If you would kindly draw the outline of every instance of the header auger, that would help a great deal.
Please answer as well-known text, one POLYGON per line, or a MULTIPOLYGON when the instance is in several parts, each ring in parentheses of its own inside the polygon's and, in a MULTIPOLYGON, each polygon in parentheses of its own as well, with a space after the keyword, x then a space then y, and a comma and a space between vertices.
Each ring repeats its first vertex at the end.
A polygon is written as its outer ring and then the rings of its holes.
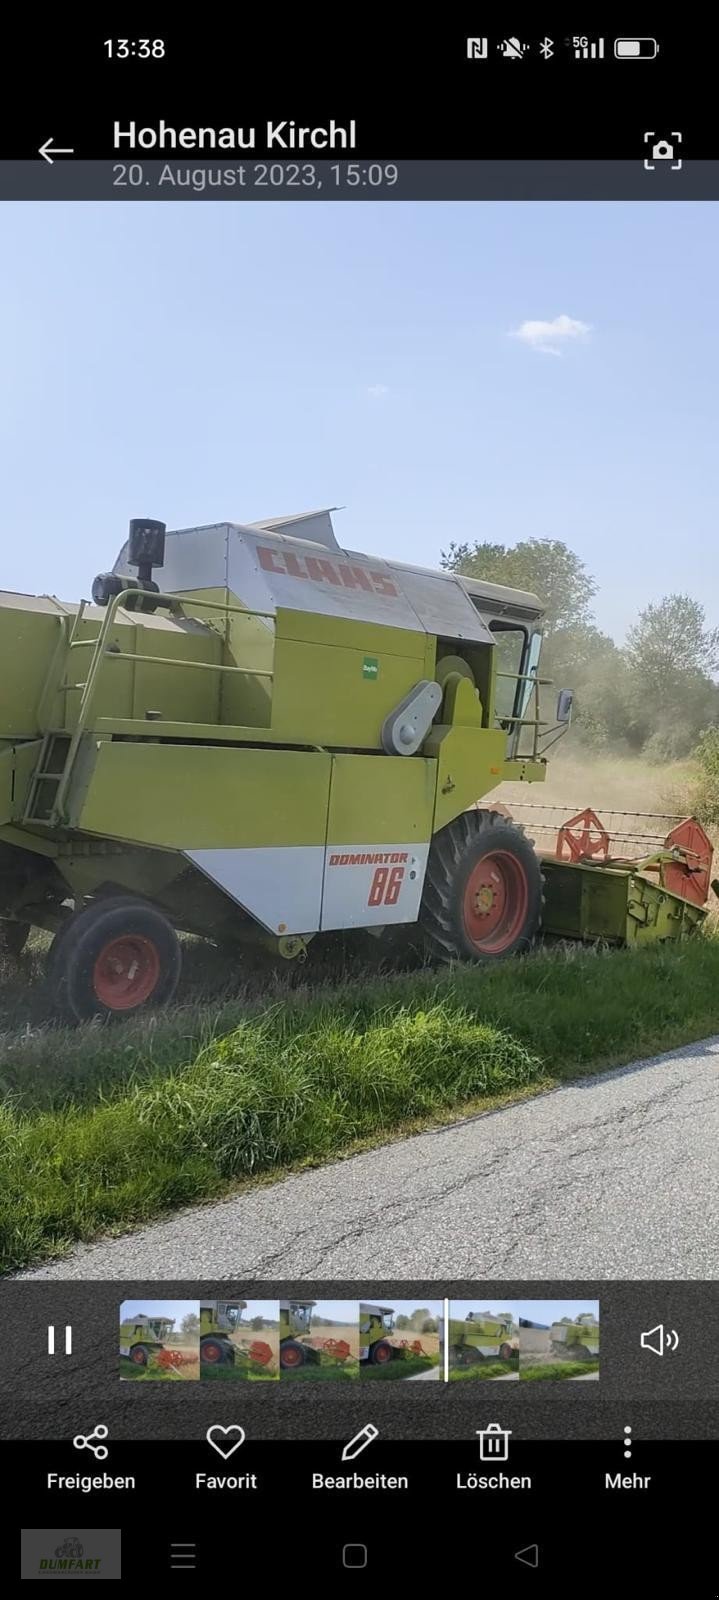
POLYGON ((327 931, 361 929, 376 934, 417 923, 428 946, 445 959, 491 960, 527 949, 541 926, 545 869, 518 821, 475 803, 505 781, 539 783, 546 775, 546 752, 568 725, 572 695, 562 690, 554 717, 543 715, 546 685, 539 677, 542 604, 531 594, 344 550, 338 546, 329 511, 255 524, 224 523, 170 532, 153 519, 135 519, 112 571, 95 578, 92 604, 0 593, 0 925, 4 950, 18 955, 32 926, 53 935, 47 971, 57 1007, 72 1018, 125 1016, 171 999, 179 982, 183 931, 232 944, 261 943, 287 959, 305 956, 311 940, 327 931))

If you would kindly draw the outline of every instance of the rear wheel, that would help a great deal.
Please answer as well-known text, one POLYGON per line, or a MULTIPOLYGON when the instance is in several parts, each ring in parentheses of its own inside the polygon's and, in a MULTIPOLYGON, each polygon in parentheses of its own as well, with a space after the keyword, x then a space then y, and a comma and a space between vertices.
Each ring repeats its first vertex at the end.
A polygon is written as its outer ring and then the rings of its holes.
POLYGON ((369 1358, 371 1364, 384 1365, 388 1363, 392 1358, 392 1346, 385 1341, 379 1341, 371 1346, 369 1358))
POLYGON ((505 1361, 510 1361, 514 1354, 513 1348, 509 1343, 505 1343, 500 1346, 499 1354, 501 1359, 505 1361))
POLYGON ((55 997, 77 1022, 93 1017, 120 1017, 167 1003, 175 993, 181 969, 181 952, 176 933, 166 918, 152 907, 141 901, 124 898, 91 903, 71 918, 58 934, 50 954, 49 973, 55 997))
POLYGON ((495 811, 473 811, 462 814, 435 836, 431 847, 419 919, 433 947, 446 959, 492 960, 528 949, 539 927, 542 905, 542 876, 539 861, 522 828, 495 811))
POLYGON ((135 1345, 132 1349, 130 1358, 133 1364, 142 1367, 146 1367, 148 1363, 149 1357, 148 1351, 146 1347, 141 1345, 135 1345))

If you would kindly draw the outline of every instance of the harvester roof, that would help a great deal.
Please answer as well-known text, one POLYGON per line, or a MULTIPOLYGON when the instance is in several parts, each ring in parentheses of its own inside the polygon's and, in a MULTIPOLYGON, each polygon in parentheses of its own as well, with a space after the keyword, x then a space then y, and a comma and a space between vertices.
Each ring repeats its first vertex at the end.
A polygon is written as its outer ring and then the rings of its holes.
MULTIPOLYGON (((393 626, 449 639, 494 644, 489 621, 510 615, 530 622, 542 616, 542 606, 536 596, 438 570, 403 563, 338 546, 328 509, 251 524, 221 523, 166 532, 164 568, 154 573, 164 590, 181 593, 226 587, 248 608, 271 616, 279 607, 393 626)), ((114 572, 129 576, 127 543, 116 560, 114 572)))

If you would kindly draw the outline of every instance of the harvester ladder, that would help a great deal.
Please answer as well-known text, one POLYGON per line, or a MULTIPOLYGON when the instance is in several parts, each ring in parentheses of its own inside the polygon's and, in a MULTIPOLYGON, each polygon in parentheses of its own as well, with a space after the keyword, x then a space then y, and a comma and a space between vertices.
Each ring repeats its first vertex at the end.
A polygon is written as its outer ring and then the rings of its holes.
POLYGON ((36 767, 31 780, 22 822, 49 822, 51 817, 59 785, 64 773, 70 744, 70 735, 64 732, 51 731, 44 734, 36 767))

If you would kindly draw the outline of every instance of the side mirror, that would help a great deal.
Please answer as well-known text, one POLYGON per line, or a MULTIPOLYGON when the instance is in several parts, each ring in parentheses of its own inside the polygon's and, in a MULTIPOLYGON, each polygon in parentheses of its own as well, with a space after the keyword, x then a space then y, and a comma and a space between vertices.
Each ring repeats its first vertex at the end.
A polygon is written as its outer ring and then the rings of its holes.
POLYGON ((559 692, 556 711, 556 720, 557 724, 566 725, 570 725, 573 705, 573 691, 569 689, 564 689, 559 692))

